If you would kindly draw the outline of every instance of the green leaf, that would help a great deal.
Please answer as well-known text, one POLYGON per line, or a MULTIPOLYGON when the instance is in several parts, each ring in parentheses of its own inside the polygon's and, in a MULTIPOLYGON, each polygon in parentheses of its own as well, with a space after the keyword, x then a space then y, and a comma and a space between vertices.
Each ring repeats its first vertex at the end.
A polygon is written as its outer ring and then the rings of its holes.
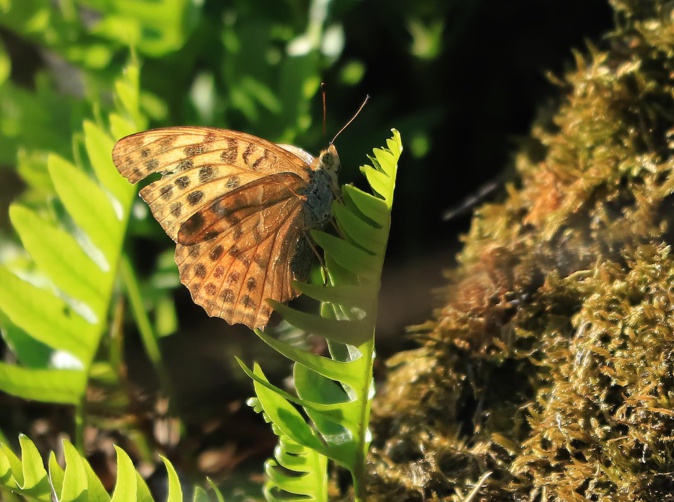
POLYGON ((177 474, 172 464, 164 457, 160 455, 160 457, 164 463, 167 470, 168 478, 168 495, 167 502, 182 502, 183 498, 179 479, 177 474))
POLYGON ((112 502, 123 502, 141 500, 137 496, 137 474, 134 468, 131 460, 124 450, 115 445, 114 447, 117 454, 117 478, 111 501, 112 502))
POLYGON ((0 446, 0 486, 4 486, 13 491, 17 486, 12 475, 12 464, 10 460, 6 454, 2 446, 0 446))
POLYGON ((50 452, 48 461, 49 473, 50 482, 55 493, 58 494, 62 493, 65 474, 64 469, 59 465, 56 459, 56 456, 53 451, 50 452))
POLYGON ((85 143, 88 157, 95 173, 102 186, 106 188, 123 207, 128 207, 135 192, 124 178, 119 175, 112 162, 111 152, 115 143, 110 134, 105 131, 92 122, 86 120, 83 125, 85 133, 85 143))
POLYGON ((339 361, 321 356, 296 348, 291 345, 275 339, 256 329, 255 333, 266 343, 272 348, 289 359, 303 365, 321 375, 332 380, 338 380, 350 386, 358 385, 360 381, 357 375, 351 376, 349 363, 339 361))
POLYGON ((366 218, 371 222, 380 222, 384 229, 388 229, 389 208, 383 200, 370 194, 366 193, 355 187, 348 185, 341 188, 347 202, 352 205, 366 218))
POLYGON ((118 246, 124 229, 120 224, 120 219, 116 214, 108 197, 100 186, 79 169, 58 156, 50 155, 48 162, 48 168, 58 194, 62 202, 75 222, 88 237, 105 258, 103 269, 107 273, 115 264, 114 258, 119 254, 118 246))
POLYGON ((57 228, 40 217, 34 212, 20 205, 12 205, 9 211, 11 222, 18 233, 24 246, 41 269, 58 288, 72 297, 86 302, 93 311, 103 311, 106 306, 105 300, 102 296, 99 285, 104 280, 102 271, 91 259, 71 235, 57 228))
MULTIPOLYGON (((333 380, 324 377, 301 364, 295 364, 293 373, 295 386, 298 396, 303 400, 324 403, 344 403, 349 401, 348 396, 341 386, 333 380)), ((316 412, 309 407, 305 407, 305 411, 323 437, 327 437, 341 435, 348 436, 348 431, 344 424, 340 424, 336 421, 327 417, 324 413, 316 412)))
POLYGON ((198 486, 195 489, 193 498, 193 502, 211 502, 211 501, 206 491, 202 488, 198 486))
POLYGON ((368 253, 372 254, 383 245, 385 246, 386 242, 386 235, 374 228, 366 221, 360 218, 341 204, 335 204, 333 209, 336 218, 340 225, 340 229, 351 241, 356 242, 365 249, 368 253))
MULTIPOLYGON (((0 488, 6 488, 31 500, 52 502, 52 487, 57 501, 62 502, 109 502, 111 498, 87 461, 74 447, 70 442, 64 440, 63 447, 66 469, 60 468, 52 451, 49 456, 49 476, 44 468, 39 452, 32 441, 21 434, 20 439, 22 456, 21 460, 6 444, 0 444, 0 488)), ((129 457, 122 449, 115 446, 117 453, 117 481, 112 500, 116 502, 136 501, 141 502, 154 502, 149 489, 134 467, 129 457)), ((169 494, 168 502, 181 502, 182 492, 176 472, 169 461, 163 457, 168 472, 169 494)))
MULTIPOLYGON (((89 463, 85 458, 82 458, 85 474, 87 478, 88 494, 88 502, 110 502, 110 496, 100 480, 89 463)), ((66 442, 72 449, 72 445, 66 441, 66 442)))
POLYGON ((13 322, 33 337, 51 347, 69 352, 79 359, 84 360, 90 356, 92 343, 96 343, 95 331, 96 327, 83 319, 63 300, 20 279, 0 266, 0 306, 13 322))
POLYGON ((85 373, 79 370, 50 370, 28 369, 0 362, 0 385, 3 391, 13 395, 38 401, 73 405, 80 404, 82 394, 85 390, 87 381, 85 373))
MULTIPOLYGON (((256 394, 265 413, 283 433, 294 441, 317 451, 323 449, 321 442, 316 438, 300 413, 286 400, 262 384, 255 382, 254 385, 256 394)), ((267 382, 259 366, 255 365, 254 370, 255 375, 267 382)))
MULTIPOLYGON (((114 142, 110 133, 91 121, 83 123, 84 135, 66 127, 46 127, 36 121, 36 131, 44 130, 66 135, 41 140, 50 152, 44 163, 44 154, 29 154, 36 170, 49 173, 49 185, 39 186, 40 191, 55 190, 61 202, 51 206, 33 203, 30 208, 17 204, 10 208, 11 219, 24 245, 34 260, 30 271, 14 266, 12 272, 0 266, 0 321, 4 332, 20 363, 29 367, 2 365, 0 369, 0 389, 22 397, 48 402, 81 403, 89 368, 106 327, 115 278, 122 251, 124 235, 136 189, 119 176, 111 161, 110 150, 114 142), (60 219, 54 222, 45 217, 66 208, 67 214, 58 213, 60 219), (49 366, 78 368, 70 371, 46 370, 49 366), (25 357, 25 351, 35 348, 40 357, 25 357), (88 155, 82 160, 82 137, 88 155), (68 152, 63 146, 75 145, 74 152, 68 152), (77 158, 75 165, 65 157, 77 158)), ((109 120, 120 129, 130 130, 139 126, 132 119, 144 120, 138 108, 138 67, 132 64, 124 77, 114 83, 125 91, 125 104, 136 109, 123 108, 118 98, 119 110, 109 120)), ((73 54, 79 51, 81 57, 96 57, 97 49, 93 43, 90 48, 73 47, 73 54)), ((46 97, 57 104, 64 99, 48 93, 49 87, 42 84, 46 97)), ((73 117, 63 114, 58 119, 65 124, 73 117)), ((45 108, 58 115, 60 108, 53 106, 45 108)), ((73 21, 78 18, 73 10, 73 21)))
POLYGON ((209 478, 207 478, 207 482, 208 484, 211 488, 216 497, 217 501, 218 502, 225 502, 223 495, 213 481, 209 478))
POLYGON ((338 286, 320 285, 294 282, 293 287, 305 295, 318 301, 327 302, 343 306, 356 306, 364 304, 370 299, 369 290, 363 288, 359 286, 346 284, 338 286))
MULTIPOLYGON (((21 449, 22 458, 21 463, 21 481, 19 484, 22 491, 34 497, 41 498, 46 496, 51 497, 51 489, 49 484, 47 472, 43 466, 42 460, 38 450, 34 443, 26 435, 20 435, 19 438, 21 449)), ((17 472, 15 469, 15 479, 17 472)))
POLYGON ((88 490, 87 477, 83 460, 73 446, 68 441, 63 441, 66 468, 63 480, 63 485, 59 500, 61 502, 83 502, 88 500, 88 490))
POLYGON ((346 241, 332 235, 319 231, 312 231, 311 235, 318 245, 340 265, 355 274, 363 274, 370 275, 375 268, 377 263, 377 258, 371 254, 361 249, 346 241))
POLYGON ((389 184, 389 180, 388 176, 384 173, 370 166, 361 166, 361 171, 367 178, 368 182, 375 192, 381 196, 385 199, 387 194, 389 184))
POLYGON ((43 343, 31 337, 23 330, 17 326, 5 315, 0 310, 0 323, 2 336, 16 358, 18 363, 27 367, 40 368, 44 368, 48 366, 54 353, 52 349, 43 343))

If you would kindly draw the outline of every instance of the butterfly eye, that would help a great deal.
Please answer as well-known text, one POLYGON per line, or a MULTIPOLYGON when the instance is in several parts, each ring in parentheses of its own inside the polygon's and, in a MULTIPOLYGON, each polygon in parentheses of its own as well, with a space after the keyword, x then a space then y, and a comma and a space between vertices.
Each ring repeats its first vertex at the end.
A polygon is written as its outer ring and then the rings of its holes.
POLYGON ((331 152, 327 151, 321 153, 320 160, 321 165, 327 170, 335 174, 339 172, 341 166, 339 160, 337 156, 331 152))
POLYGON ((321 157, 321 164, 327 168, 332 168, 332 167, 334 163, 334 158, 332 154, 328 152, 324 152, 321 157))

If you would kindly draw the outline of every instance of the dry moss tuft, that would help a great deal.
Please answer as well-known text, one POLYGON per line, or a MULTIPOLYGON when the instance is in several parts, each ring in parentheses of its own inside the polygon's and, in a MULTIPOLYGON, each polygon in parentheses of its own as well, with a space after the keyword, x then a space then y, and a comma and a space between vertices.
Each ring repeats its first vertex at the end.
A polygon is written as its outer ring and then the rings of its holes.
POLYGON ((576 54, 576 69, 560 83, 566 97, 554 117, 533 126, 534 147, 516 156, 517 182, 510 185, 505 202, 483 206, 476 213, 456 270, 451 272, 445 294, 445 306, 417 333, 422 347, 389 360, 390 374, 375 403, 370 478, 372 500, 461 500, 485 471, 493 471, 474 500, 499 501, 674 501, 674 258, 671 247, 674 236, 674 163, 674 4, 665 1, 613 0, 619 27, 607 38, 607 49, 590 48, 587 55, 576 54))

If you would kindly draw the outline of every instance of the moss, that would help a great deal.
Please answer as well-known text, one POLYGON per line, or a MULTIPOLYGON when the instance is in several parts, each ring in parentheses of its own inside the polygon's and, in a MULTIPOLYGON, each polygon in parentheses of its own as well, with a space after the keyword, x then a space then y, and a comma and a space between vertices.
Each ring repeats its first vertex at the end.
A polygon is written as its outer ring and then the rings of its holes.
POLYGON ((674 16, 671 1, 613 0, 617 26, 601 48, 590 47, 585 55, 576 54, 576 68, 558 82, 564 99, 554 115, 533 125, 530 143, 514 158, 518 176, 507 188, 506 200, 477 209, 456 269, 449 272, 443 307, 416 333, 421 347, 389 360, 390 372, 375 401, 370 475, 372 500, 462 499, 485 471, 493 471, 479 491, 478 500, 609 501, 662 501, 674 490, 674 257, 670 247, 674 234, 674 160, 672 156, 674 125, 674 16))

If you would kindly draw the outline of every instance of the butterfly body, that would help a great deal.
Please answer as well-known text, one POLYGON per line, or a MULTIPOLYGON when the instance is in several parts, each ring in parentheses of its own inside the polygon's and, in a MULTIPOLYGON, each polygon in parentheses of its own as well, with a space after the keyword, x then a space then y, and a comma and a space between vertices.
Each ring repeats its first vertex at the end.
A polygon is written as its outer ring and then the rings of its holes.
POLYGON ((143 188, 140 193, 165 231, 176 243, 175 257, 183 284, 188 287, 195 302, 203 307, 209 315, 221 317, 231 324, 242 323, 252 328, 266 326, 272 310, 264 300, 270 298, 284 303, 299 294, 292 288, 292 281, 306 279, 314 257, 308 230, 323 227, 330 219, 332 201, 338 192, 337 177, 339 158, 332 144, 316 158, 296 147, 276 144, 238 131, 199 127, 174 127, 147 131, 123 138, 113 149, 113 161, 121 174, 134 183, 154 173, 161 173, 162 177, 143 188))

